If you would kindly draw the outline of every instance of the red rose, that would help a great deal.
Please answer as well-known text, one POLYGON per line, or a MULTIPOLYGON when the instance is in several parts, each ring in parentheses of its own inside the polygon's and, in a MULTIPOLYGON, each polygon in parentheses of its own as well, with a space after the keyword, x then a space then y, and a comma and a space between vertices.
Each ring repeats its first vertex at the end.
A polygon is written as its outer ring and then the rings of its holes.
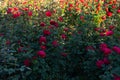
POLYGON ((108 47, 107 44, 103 43, 101 43, 100 46, 100 48, 107 48, 108 47))
POLYGON ((51 17, 52 15, 53 14, 49 11, 46 11, 45 13, 47 17, 51 17))
POLYGON ((24 65, 28 67, 29 65, 30 67, 30 61, 31 60, 28 59, 24 60, 24 65))
POLYGON ((114 32, 112 31, 107 31, 106 34, 106 36, 110 36, 114 34, 114 32))
POLYGON ((8 8, 7 10, 7 14, 10 14, 12 12, 12 8, 8 8))
POLYGON ((113 16, 112 15, 112 12, 108 12, 105 14, 109 17, 113 16))
POLYGON ((102 19, 105 20, 106 20, 106 16, 102 16, 102 19))
POLYGON ((54 26, 57 27, 59 26, 57 21, 54 26))
POLYGON ((30 9, 28 8, 24 8, 21 10, 27 11, 30 9))
POLYGON ((69 7, 73 7, 73 4, 69 4, 69 7))
POLYGON ((13 11, 18 11, 20 9, 16 7, 12 8, 15 10, 13 11))
POLYGON ((54 20, 50 20, 50 23, 51 25, 55 25, 56 22, 54 20))
POLYGON ((100 36, 105 36, 105 34, 106 33, 102 32, 101 31, 100 36))
POLYGON ((100 28, 94 28, 95 31, 100 31, 100 28))
POLYGON ((53 20, 50 20, 50 24, 55 26, 58 27, 58 23, 53 20))
POLYGON ((62 34, 61 37, 62 39, 66 39, 68 37, 64 34, 62 34))
POLYGON ((111 30, 112 30, 116 27, 111 25, 110 25, 109 28, 111 30))
POLYGON ((42 45, 40 47, 42 50, 46 50, 46 46, 42 45))
POLYGON ((58 47, 58 41, 56 40, 55 39, 52 43, 52 45, 56 47, 57 45, 58 47))
POLYGON ((111 49, 114 51, 119 54, 120 54, 120 48, 116 46, 115 46, 111 49))
POLYGON ((84 0, 80 0, 81 3, 84 3, 84 0))
POLYGON ((43 30, 44 35, 50 35, 52 33, 48 30, 43 30))
POLYGON ((120 9, 119 10, 118 8, 117 13, 120 14, 120 9))
POLYGON ((45 58, 46 57, 46 53, 43 51, 41 50, 37 52, 37 55, 41 57, 41 58, 45 58))
POLYGON ((32 11, 29 11, 28 14, 28 16, 32 16, 32 11))
POLYGON ((108 48, 102 48, 102 50, 105 56, 107 56, 112 53, 112 50, 108 48))
POLYGON ((100 67, 101 69, 104 64, 103 60, 99 60, 96 62, 96 65, 99 69, 100 67))
POLYGON ((18 18, 21 14, 21 12, 16 12, 12 14, 13 19, 14 18, 18 18))
POLYGON ((64 28, 64 30, 66 33, 69 29, 70 28, 64 28))
POLYGON ((63 18, 61 16, 57 19, 61 22, 63 22, 63 18))
POLYGON ((40 44, 45 43, 47 42, 46 37, 42 36, 39 38, 39 42, 40 44))

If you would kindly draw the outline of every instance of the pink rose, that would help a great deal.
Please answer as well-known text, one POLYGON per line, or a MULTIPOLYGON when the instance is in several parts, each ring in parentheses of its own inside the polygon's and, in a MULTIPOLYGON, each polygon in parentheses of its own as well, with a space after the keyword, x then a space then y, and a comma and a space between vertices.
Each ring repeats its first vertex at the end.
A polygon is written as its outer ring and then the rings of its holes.
POLYGON ((46 53, 43 51, 41 50, 37 52, 37 55, 41 57, 41 58, 45 58, 46 57, 46 53))

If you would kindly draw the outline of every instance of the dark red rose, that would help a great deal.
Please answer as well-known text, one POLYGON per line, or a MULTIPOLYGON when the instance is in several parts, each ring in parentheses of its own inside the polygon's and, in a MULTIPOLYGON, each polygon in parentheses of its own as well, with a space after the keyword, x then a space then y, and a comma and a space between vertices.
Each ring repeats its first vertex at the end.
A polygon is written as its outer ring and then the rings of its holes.
POLYGON ((10 40, 7 40, 6 43, 6 45, 10 45, 11 44, 10 40))
POLYGON ((61 16, 57 19, 61 22, 63 22, 63 18, 61 16))
POLYGON ((57 40, 54 40, 52 43, 52 45, 56 47, 57 46, 59 45, 57 40))
POLYGON ((23 51, 23 47, 19 47, 18 50, 18 52, 22 52, 23 51))
POLYGON ((50 35, 52 33, 48 30, 43 30, 44 35, 50 35))
POLYGON ((120 80, 120 76, 119 76, 115 74, 112 76, 114 76, 114 80, 120 80))
POLYGON ((53 20, 50 20, 50 24, 56 26, 54 27, 58 27, 58 23, 53 20))
POLYGON ((24 60, 24 65, 28 67, 29 65, 30 67, 30 61, 31 60, 28 59, 24 60))
POLYGON ((55 25, 56 22, 54 20, 50 20, 50 23, 51 25, 55 25))
POLYGON ((64 34, 62 34, 61 37, 62 39, 66 39, 68 37, 64 34))
POLYGON ((116 26, 110 25, 109 28, 111 30, 113 30, 115 27, 116 26))
POLYGON ((41 21, 40 26, 44 27, 46 25, 43 21, 42 23, 41 21))
POLYGON ((103 61, 105 65, 106 64, 110 64, 110 62, 107 57, 104 57, 103 61))
POLYGON ((94 28, 95 31, 100 31, 100 28, 94 28))
POLYGON ((105 34, 106 33, 102 32, 101 31, 100 36, 105 36, 105 34))
POLYGON ((102 68, 103 64, 104 66, 104 61, 103 60, 99 60, 96 62, 96 66, 99 68, 102 68))

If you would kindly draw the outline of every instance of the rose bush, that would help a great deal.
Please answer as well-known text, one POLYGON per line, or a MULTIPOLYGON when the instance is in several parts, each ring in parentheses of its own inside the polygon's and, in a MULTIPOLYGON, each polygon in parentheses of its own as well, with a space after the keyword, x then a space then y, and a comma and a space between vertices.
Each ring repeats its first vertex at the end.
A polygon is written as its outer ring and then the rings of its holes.
POLYGON ((96 0, 92 2, 81 0, 74 0, 76 1, 71 0, 65 1, 67 0, 60 0, 59 3, 51 1, 46 1, 45 3, 41 3, 42 0, 34 1, 35 0, 30 0, 21 2, 19 1, 13 2, 9 2, 7 7, 3 8, 0 8, 0 64, 0 80, 17 80, 21 79, 24 80, 89 80, 120 80, 120 58, 119 60, 120 54, 120 10, 120 3, 115 0, 96 0))

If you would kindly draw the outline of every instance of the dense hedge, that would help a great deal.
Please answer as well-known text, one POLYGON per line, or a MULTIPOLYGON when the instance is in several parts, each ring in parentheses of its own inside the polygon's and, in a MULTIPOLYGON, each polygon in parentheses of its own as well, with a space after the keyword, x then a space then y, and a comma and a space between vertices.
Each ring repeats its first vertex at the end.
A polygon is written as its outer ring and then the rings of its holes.
POLYGON ((0 67, 0 80, 120 80, 120 23, 120 4, 113 0, 101 0, 90 2, 82 0, 78 0, 65 2, 64 0, 58 3, 52 2, 39 3, 39 0, 35 1, 29 0, 31 1, 19 2, 13 2, 8 4, 7 7, 0 9, 0 67))

